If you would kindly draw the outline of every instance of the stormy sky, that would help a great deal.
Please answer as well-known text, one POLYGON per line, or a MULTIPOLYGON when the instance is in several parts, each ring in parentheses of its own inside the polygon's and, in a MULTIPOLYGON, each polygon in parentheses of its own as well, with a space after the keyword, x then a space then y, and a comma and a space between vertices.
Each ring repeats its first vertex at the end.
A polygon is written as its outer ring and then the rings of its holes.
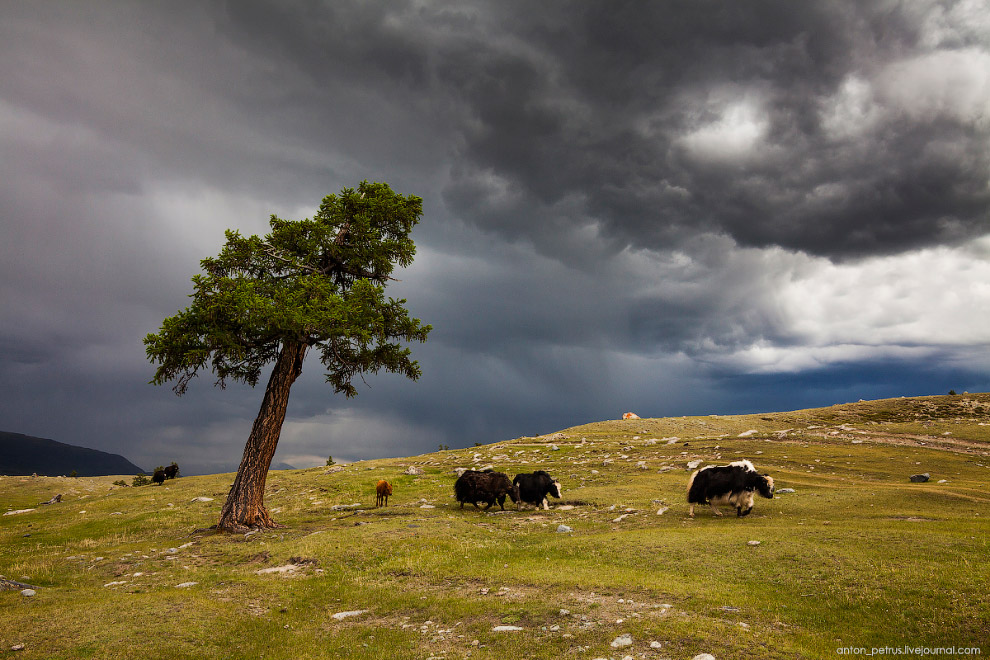
POLYGON ((559 2, 502 1, 50 2, 0 2, 0 428, 121 454, 145 468, 177 460, 187 474, 235 469, 263 392, 242 385, 216 391, 209 373, 197 379, 183 398, 155 385, 141 339, 186 304, 201 259, 218 253, 227 228, 264 234, 270 213, 298 220, 312 215, 323 196, 371 179, 425 199, 416 260, 388 290, 434 330, 428 343, 411 347, 424 372, 416 384, 398 376, 371 376, 353 400, 334 395, 313 355, 293 391, 276 461, 304 468, 337 460, 409 455, 542 433, 633 412, 653 416, 785 410, 872 398, 990 389, 990 10, 983 0, 559 2))

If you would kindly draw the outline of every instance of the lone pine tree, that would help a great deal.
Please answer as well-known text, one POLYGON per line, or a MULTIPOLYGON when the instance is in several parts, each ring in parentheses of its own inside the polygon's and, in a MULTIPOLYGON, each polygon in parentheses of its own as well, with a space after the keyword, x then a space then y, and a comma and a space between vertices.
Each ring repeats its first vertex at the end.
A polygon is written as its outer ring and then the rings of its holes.
POLYGON ((201 260, 202 273, 195 275, 191 306, 164 320, 159 332, 144 338, 148 360, 159 365, 151 383, 158 385, 175 380, 174 391, 180 397, 200 370, 210 370, 217 378, 215 385, 223 389, 228 379, 256 386, 267 363, 274 362, 259 412, 251 430, 234 483, 221 512, 217 529, 233 531, 251 527, 277 527, 263 503, 265 482, 285 418, 290 388, 300 374, 309 348, 318 350, 334 392, 350 397, 358 394, 352 379, 383 370, 417 380, 422 371, 402 342, 426 340, 431 327, 408 315, 404 299, 385 298, 385 288, 395 267, 410 265, 416 248, 409 235, 422 213, 422 198, 395 194, 387 184, 364 182, 356 190, 349 188, 324 198, 314 218, 294 222, 271 216, 271 232, 263 238, 226 231, 226 243, 218 257, 201 260))

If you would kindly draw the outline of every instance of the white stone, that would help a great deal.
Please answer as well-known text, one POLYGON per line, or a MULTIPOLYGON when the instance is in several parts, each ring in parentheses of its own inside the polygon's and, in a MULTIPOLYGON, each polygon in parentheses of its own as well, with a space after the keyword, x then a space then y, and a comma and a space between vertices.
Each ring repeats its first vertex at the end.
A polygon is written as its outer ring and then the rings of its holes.
POLYGON ((24 589, 20 592, 22 596, 28 597, 32 597, 36 595, 36 590, 32 589, 24 589))
POLYGON ((651 641, 650 644, 650 648, 653 649, 658 649, 662 648, 662 644, 660 642, 656 641, 651 641))
MULTIPOLYGON (((3 514, 5 516, 9 515, 13 515, 25 513, 37 510, 31 507, 30 509, 24 509, 20 510, 8 511, 3 514)), ((85 513, 84 511, 79 513, 85 513)))
POLYGON ((705 461, 701 460, 694 460, 687 463, 687 468, 690 469, 695 469, 699 466, 705 461))
POLYGON ((332 619, 337 620, 343 620, 343 619, 361 615, 369 611, 366 608, 361 610, 345 611, 336 613, 330 616, 332 619))
POLYGON ((190 581, 192 582, 186 582, 176 585, 177 588, 185 588, 193 586, 198 584, 198 582, 190 581))
POLYGON ((752 540, 747 542, 747 545, 755 547, 760 545, 761 543, 760 541, 756 540, 752 540))
POLYGON ((616 649, 625 647, 633 645, 633 640, 631 635, 627 633, 619 636, 614 639, 610 644, 611 647, 616 649))
POLYGON ((557 529, 556 531, 559 533, 566 533, 573 532, 573 528, 563 524, 560 524, 557 529))
POLYGON ((501 625, 493 627, 493 632, 509 632, 522 631, 523 629, 522 627, 510 625, 501 625))
POLYGON ((255 572, 259 575, 270 574, 279 574, 292 573, 298 570, 298 565, 292 564, 262 569, 255 572))
POLYGON ((200 496, 195 498, 194 498, 190 501, 193 502, 209 502, 213 501, 213 498, 208 497, 204 496, 200 496))
POLYGON ((702 653, 695 656, 692 660, 717 660, 713 655, 706 653, 702 653))
POLYGON ((743 438, 744 437, 748 437, 758 432, 758 430, 754 429, 750 429, 739 434, 737 437, 743 438))

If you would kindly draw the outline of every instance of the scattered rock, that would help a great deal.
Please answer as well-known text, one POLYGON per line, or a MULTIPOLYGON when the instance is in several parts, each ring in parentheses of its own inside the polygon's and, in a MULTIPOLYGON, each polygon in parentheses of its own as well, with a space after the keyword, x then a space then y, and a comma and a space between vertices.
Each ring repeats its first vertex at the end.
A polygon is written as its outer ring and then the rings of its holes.
POLYGON ((930 477, 930 473, 924 473, 922 474, 916 474, 910 476, 910 481, 914 483, 923 483, 929 481, 930 477))
POLYGON ((631 634, 624 634, 615 638, 610 644, 611 647, 616 649, 625 647, 633 645, 633 640, 631 634))
POLYGON ((754 547, 758 546, 762 543, 761 542, 757 540, 751 540, 747 542, 747 545, 750 546, 754 547))
POLYGON ((62 498, 62 494, 58 494, 53 497, 49 500, 45 502, 40 503, 39 506, 44 505, 49 505, 60 502, 62 498))
POLYGON ((22 644, 17 644, 11 647, 11 651, 19 651, 24 649, 26 645, 22 644))
POLYGON ((670 508, 665 506, 658 509, 656 515, 660 516, 661 515, 662 515, 669 510, 669 509, 670 508))
POLYGON ((37 510, 31 507, 30 509, 24 509, 18 510, 8 511, 3 514, 5 516, 9 515, 13 515, 25 513, 37 510))
POLYGON ((194 586, 198 584, 198 582, 192 581, 188 582, 186 582, 176 585, 176 588, 186 588, 194 586))
POLYGON ((334 511, 339 511, 353 509, 358 508, 362 505, 359 503, 353 503, 355 504, 343 505, 345 504, 339 505, 334 505, 329 508, 334 511))
POLYGON ((656 641, 651 641, 650 644, 650 648, 653 649, 658 649, 662 648, 662 644, 660 642, 656 641))
POLYGON ((563 524, 560 524, 557 529, 557 533, 568 533, 573 532, 573 528, 563 524))
POLYGON ((713 655, 706 653, 702 653, 695 656, 692 660, 717 660, 713 655))
POLYGON ((209 502, 213 501, 213 498, 208 497, 204 496, 200 496, 195 498, 194 498, 190 501, 193 502, 209 502))
POLYGON ((796 491, 792 488, 784 488, 775 490, 776 495, 777 494, 786 494, 795 493, 796 491))
POLYGON ((260 575, 269 574, 281 574, 292 573, 299 569, 297 564, 288 564, 282 566, 266 568, 256 571, 256 574, 260 575))
POLYGON ((501 625, 493 627, 493 632, 512 632, 525 630, 522 627, 510 625, 501 625))
POLYGON ((15 590, 33 589, 36 588, 32 585, 11 580, 4 579, 0 576, 0 591, 15 590))
POLYGON ((758 430, 754 429, 750 429, 739 434, 737 437, 741 438, 748 437, 757 433, 758 433, 758 430))
POLYGON ((692 470, 697 468, 705 461, 701 460, 694 460, 687 463, 687 468, 692 470))
POLYGON ((32 589, 24 589, 20 592, 22 596, 28 597, 32 597, 36 595, 36 590, 32 589))
POLYGON ((352 617, 359 616, 368 612, 370 610, 364 609, 359 610, 347 611, 338 612, 330 616, 335 620, 341 620, 352 617))
POLYGON ((424 470, 417 466, 410 466, 402 473, 408 475, 424 475, 424 470))

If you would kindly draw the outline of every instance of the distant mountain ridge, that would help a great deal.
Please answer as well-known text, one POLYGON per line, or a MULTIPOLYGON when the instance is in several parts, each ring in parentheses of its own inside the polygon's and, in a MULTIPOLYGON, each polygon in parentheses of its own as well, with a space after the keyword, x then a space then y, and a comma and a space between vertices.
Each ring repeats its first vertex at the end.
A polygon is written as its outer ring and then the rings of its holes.
POLYGON ((36 474, 46 476, 68 476, 74 471, 79 476, 135 475, 146 472, 122 456, 92 449, 67 444, 48 439, 35 437, 17 433, 0 431, 0 475, 16 476, 36 474))

